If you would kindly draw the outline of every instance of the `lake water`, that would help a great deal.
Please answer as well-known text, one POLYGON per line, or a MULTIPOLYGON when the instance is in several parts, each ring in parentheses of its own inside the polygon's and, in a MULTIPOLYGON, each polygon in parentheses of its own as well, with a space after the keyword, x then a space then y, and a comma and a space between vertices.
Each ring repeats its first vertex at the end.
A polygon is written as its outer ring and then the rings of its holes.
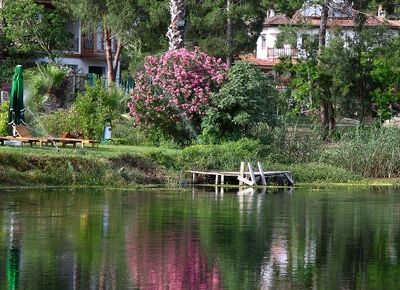
POLYGON ((132 191, 60 189, 44 190, 27 189, 21 190, 0 190, 0 289, 264 289, 345 288, 394 289, 400 286, 400 191, 391 188, 369 189, 343 187, 331 189, 296 189, 292 191, 226 191, 222 193, 213 189, 132 191))

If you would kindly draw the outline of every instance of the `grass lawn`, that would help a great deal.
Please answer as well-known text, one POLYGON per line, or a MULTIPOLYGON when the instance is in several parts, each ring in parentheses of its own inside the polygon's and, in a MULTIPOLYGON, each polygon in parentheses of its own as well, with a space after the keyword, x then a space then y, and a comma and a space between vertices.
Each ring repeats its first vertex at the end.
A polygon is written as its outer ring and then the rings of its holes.
POLYGON ((78 147, 74 148, 70 145, 64 148, 60 147, 58 151, 55 147, 48 146, 46 147, 32 146, 34 147, 26 146, 21 147, 7 146, 0 146, 0 152, 9 153, 15 153, 23 155, 47 155, 65 157, 83 156, 96 158, 109 157, 115 157, 128 154, 136 156, 145 156, 154 153, 162 152, 163 154, 172 156, 181 154, 181 150, 175 149, 169 149, 158 147, 139 146, 117 145, 102 145, 96 144, 94 148, 88 147, 82 148, 78 147))
POLYGON ((96 147, 76 148, 68 146, 58 150, 53 147, 26 146, 22 147, 0 146, 0 185, 72 185, 127 186, 138 184, 162 184, 174 182, 179 176, 168 165, 173 164, 176 168, 179 163, 181 150, 176 150, 157 147, 114 145, 96 145, 96 147))

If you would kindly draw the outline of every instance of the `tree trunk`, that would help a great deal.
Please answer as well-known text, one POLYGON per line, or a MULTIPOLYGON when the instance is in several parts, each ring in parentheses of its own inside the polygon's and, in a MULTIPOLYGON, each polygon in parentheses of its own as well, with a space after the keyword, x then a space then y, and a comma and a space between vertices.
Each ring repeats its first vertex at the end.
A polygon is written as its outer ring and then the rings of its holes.
POLYGON ((321 99, 320 106, 321 116, 320 114, 321 122, 321 132, 323 136, 324 140, 325 139, 328 137, 329 133, 329 106, 328 102, 325 101, 325 99, 321 99))
POLYGON ((179 49, 184 47, 184 40, 186 24, 186 6, 187 0, 170 0, 170 10, 171 22, 168 31, 166 35, 169 41, 169 50, 174 50, 179 49))
MULTIPOLYGON (((4 28, 6 24, 4 18, 0 18, 0 61, 1 61, 7 57, 8 53, 8 48, 6 44, 1 41, 4 39, 5 39, 3 31, 3 26, 4 28)), ((0 1, 0 10, 3 6, 3 1, 0 1)))
MULTIPOLYGON (((334 121, 335 116, 334 109, 333 105, 329 99, 330 93, 328 89, 325 89, 322 96, 320 101, 321 115, 321 128, 323 137, 326 138, 332 134, 335 129, 335 119, 334 121)), ((327 25, 329 14, 329 0, 324 0, 321 13, 321 19, 319 31, 319 40, 318 61, 318 65, 321 71, 322 63, 320 56, 322 55, 324 47, 326 46, 326 41, 327 25)))
POLYGON ((329 135, 332 136, 333 136, 334 133, 336 128, 336 119, 335 108, 332 102, 330 102, 328 103, 329 121, 329 135))
MULTIPOLYGON (((8 49, 7 45, 2 42, 1 43, 1 39, 0 42, 0 62, 6 58, 8 54, 8 49)), ((0 39, 2 38, 1 32, 0 34, 0 39)), ((1 31, 1 26, 0 29, 1 31)))
POLYGON ((104 29, 104 37, 106 56, 107 68, 108 72, 107 73, 107 77, 108 83, 115 83, 116 81, 116 75, 120 58, 122 47, 122 45, 120 40, 118 40, 118 44, 117 49, 113 57, 112 48, 111 33, 108 29, 104 29))
POLYGON ((361 113, 361 117, 360 121, 362 124, 364 123, 366 118, 366 114, 365 99, 365 84, 363 80, 361 80, 360 83, 360 99, 361 113))
POLYGON ((231 0, 227 0, 227 46, 228 52, 227 50, 226 64, 227 64, 229 68, 232 64, 233 59, 232 54, 232 46, 233 38, 232 21, 230 13, 231 11, 231 0))
MULTIPOLYGON (((324 0, 324 1, 321 13, 321 19, 319 31, 319 45, 318 56, 321 56, 324 46, 325 48, 326 42, 326 37, 327 25, 329 14, 329 0, 324 0)), ((321 66, 321 60, 319 57, 318 61, 318 65, 321 66)))

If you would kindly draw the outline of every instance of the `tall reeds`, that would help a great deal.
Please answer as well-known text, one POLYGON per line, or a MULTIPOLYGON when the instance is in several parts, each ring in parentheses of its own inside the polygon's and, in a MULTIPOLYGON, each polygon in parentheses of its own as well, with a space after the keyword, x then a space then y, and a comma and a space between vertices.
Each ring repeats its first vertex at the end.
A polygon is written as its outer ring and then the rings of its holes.
POLYGON ((320 158, 322 162, 342 167, 347 169, 364 177, 385 178, 389 178, 400 177, 400 129, 391 127, 389 128, 375 128, 377 127, 366 128, 358 127, 342 135, 341 139, 336 146, 325 150, 320 158))

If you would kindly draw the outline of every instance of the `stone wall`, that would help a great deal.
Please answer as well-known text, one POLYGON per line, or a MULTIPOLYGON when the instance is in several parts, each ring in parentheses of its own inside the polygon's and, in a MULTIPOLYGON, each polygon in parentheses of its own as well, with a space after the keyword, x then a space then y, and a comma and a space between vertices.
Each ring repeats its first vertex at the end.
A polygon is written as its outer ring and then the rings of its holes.
POLYGON ((11 84, 6 83, 2 83, 0 87, 0 104, 4 102, 9 100, 9 96, 11 91, 11 84))
POLYGON ((49 92, 49 97, 47 101, 43 104, 45 112, 48 113, 55 110, 62 108, 67 108, 71 106, 74 102, 78 93, 84 92, 85 88, 85 83, 87 80, 86 74, 76 73, 70 73, 65 79, 60 87, 56 88, 52 88, 49 92))
POLYGON ((4 102, 9 100, 9 92, 7 91, 0 91, 0 104, 2 104, 4 102))

